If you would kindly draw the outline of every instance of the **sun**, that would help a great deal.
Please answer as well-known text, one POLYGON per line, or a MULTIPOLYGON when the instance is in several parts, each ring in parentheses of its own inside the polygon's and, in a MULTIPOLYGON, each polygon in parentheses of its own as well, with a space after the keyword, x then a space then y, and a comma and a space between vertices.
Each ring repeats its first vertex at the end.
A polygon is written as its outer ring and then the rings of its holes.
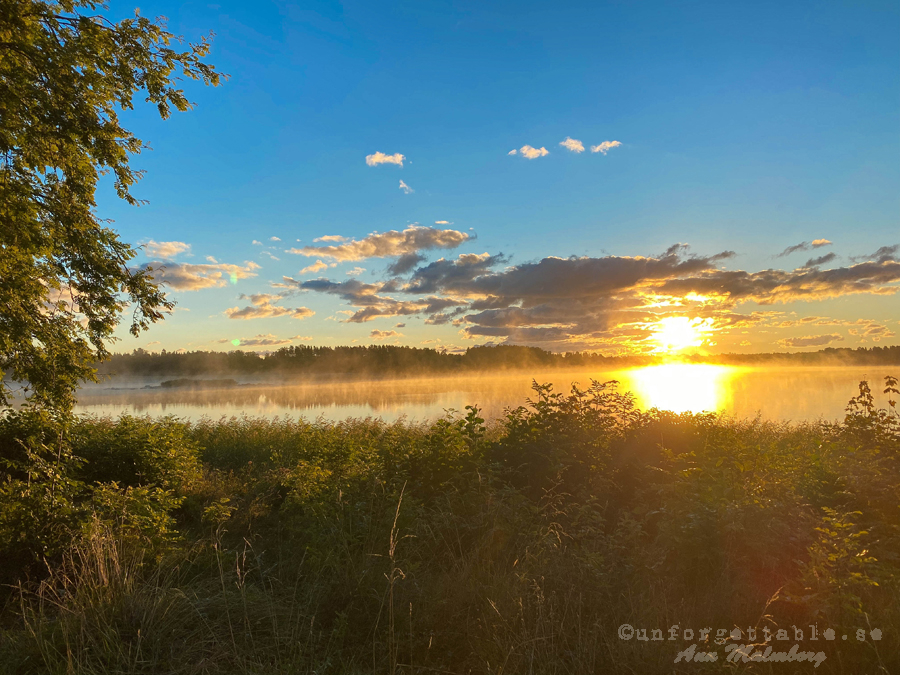
POLYGON ((659 320, 652 328, 654 333, 652 338, 659 346, 653 351, 671 353, 690 347, 696 347, 702 344, 705 336, 705 332, 709 330, 708 320, 692 319, 685 317, 668 317, 659 320))

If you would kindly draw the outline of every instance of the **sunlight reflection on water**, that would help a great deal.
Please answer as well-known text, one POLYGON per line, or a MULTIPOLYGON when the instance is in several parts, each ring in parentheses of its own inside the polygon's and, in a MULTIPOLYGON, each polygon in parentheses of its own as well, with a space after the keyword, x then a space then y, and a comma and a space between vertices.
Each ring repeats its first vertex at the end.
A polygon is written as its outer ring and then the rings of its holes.
POLYGON ((731 409, 732 399, 731 381, 742 369, 728 366, 691 364, 665 364, 624 371, 616 375, 622 385, 621 389, 633 391, 640 409, 656 408, 681 413, 717 412, 731 409))
POLYGON ((575 381, 583 390, 593 381, 619 380, 619 392, 633 391, 640 409, 658 408, 678 412, 720 411, 739 417, 761 417, 776 420, 841 419, 848 399, 858 393, 857 385, 862 378, 872 383, 877 405, 884 406, 887 398, 881 394, 883 376, 900 371, 898 366, 814 368, 761 368, 708 365, 673 364, 613 371, 560 370, 537 372, 505 372, 464 377, 440 377, 363 381, 260 383, 221 389, 179 389, 143 388, 158 383, 150 380, 113 382, 81 390, 76 412, 109 415, 128 413, 157 416, 169 414, 188 419, 240 415, 267 417, 284 416, 338 420, 354 417, 376 416, 390 422, 402 417, 419 421, 434 420, 443 416, 449 408, 464 412, 465 405, 478 404, 487 419, 502 417, 505 409, 524 405, 526 397, 534 397, 531 382, 553 383, 554 391, 567 394, 575 381))

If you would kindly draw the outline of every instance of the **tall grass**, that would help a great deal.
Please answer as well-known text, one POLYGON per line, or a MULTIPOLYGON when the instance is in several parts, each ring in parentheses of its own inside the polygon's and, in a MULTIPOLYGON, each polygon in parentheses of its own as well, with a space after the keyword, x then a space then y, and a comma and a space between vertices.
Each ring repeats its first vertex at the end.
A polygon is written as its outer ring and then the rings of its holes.
MULTIPOLYGON (((811 664, 723 664, 726 645, 704 644, 719 653, 717 664, 673 663, 690 641, 621 640, 616 631, 622 623, 645 629, 757 628, 829 627, 851 639, 800 645, 827 654, 817 673, 891 672, 900 652, 900 432, 895 414, 876 410, 861 390, 843 425, 798 424, 636 410, 630 397, 600 384, 565 396, 537 386, 535 399, 486 430, 475 408, 429 425, 360 420, 336 423, 236 418, 190 424, 171 419, 80 419, 63 432, 67 449, 85 462, 54 466, 68 488, 67 528, 54 547, 25 530, 41 476, 9 470, 0 513, 4 551, 18 551, 3 573, 10 581, 1 618, 0 671, 12 673, 668 673, 732 669, 744 672, 786 673, 811 664)), ((47 456, 47 443, 37 441, 34 420, 12 416, 0 428, 4 457, 47 456)))

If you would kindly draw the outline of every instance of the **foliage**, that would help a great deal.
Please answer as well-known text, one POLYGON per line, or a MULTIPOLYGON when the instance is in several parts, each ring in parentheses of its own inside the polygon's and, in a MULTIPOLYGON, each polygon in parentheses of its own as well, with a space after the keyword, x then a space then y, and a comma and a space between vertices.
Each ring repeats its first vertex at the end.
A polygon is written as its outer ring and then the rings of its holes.
MULTIPOLYGON (((856 396, 843 423, 794 425, 635 409, 632 399, 607 382, 563 395, 535 382, 535 398, 487 427, 474 406, 426 425, 368 419, 339 422, 236 418, 190 424, 164 418, 80 419, 65 441, 89 460, 72 472, 70 528, 39 532, 59 535, 41 570, 17 568, 20 588, 0 618, 7 629, 0 646, 0 671, 22 673, 120 673, 611 672, 671 673, 674 655, 688 643, 621 641, 617 626, 754 628, 829 627, 853 639, 805 644, 828 655, 816 673, 889 672, 900 634, 900 462, 889 416, 856 396)), ((30 449, 52 459, 53 420, 32 415, 5 418, 0 438, 30 439, 30 449)), ((779 674, 779 665, 747 664, 746 672, 779 674)), ((24 457, 22 444, 0 446, 14 462, 24 457)), ((24 508, 11 498, 1 514, 24 508)))
POLYGON ((94 0, 1 0, 0 5, 0 307, 0 405, 7 405, 11 391, 7 378, 25 384, 28 395, 35 403, 67 409, 78 381, 92 377, 94 358, 107 356, 107 344, 123 310, 132 303, 131 332, 136 335, 173 307, 154 282, 150 271, 128 267, 136 252, 95 214, 95 193, 100 176, 111 172, 117 194, 131 204, 139 203, 130 190, 141 173, 130 166, 130 158, 147 146, 119 124, 119 111, 131 109, 136 94, 155 106, 165 120, 172 108, 182 111, 192 107, 177 83, 177 74, 216 86, 221 76, 203 60, 209 50, 209 40, 179 48, 181 40, 166 30, 165 22, 140 16, 114 23, 97 11, 105 6, 94 0))

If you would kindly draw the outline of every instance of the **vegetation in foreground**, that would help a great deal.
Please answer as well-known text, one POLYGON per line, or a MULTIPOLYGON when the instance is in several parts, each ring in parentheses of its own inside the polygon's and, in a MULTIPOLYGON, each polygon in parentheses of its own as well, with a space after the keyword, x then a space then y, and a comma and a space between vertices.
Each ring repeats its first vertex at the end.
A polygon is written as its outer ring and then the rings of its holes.
POLYGON ((719 654, 715 663, 674 663, 677 654, 693 642, 622 640, 616 631, 624 623, 639 629, 709 628, 756 630, 800 627, 808 638, 800 646, 826 655, 816 673, 890 672, 900 653, 900 425, 895 410, 877 410, 864 382, 843 423, 799 425, 636 410, 630 396, 602 383, 564 396, 536 384, 536 397, 487 430, 474 407, 428 426, 367 420, 344 422, 236 419, 188 424, 171 418, 67 419, 38 411, 6 412, 0 419, 0 554, 3 589, 0 671, 12 673, 529 673, 814 672, 810 663, 727 663, 727 643, 702 642, 697 648, 719 654), (827 642, 820 635, 829 627, 850 639, 827 642), (819 641, 808 641, 810 623, 819 626, 819 641))

